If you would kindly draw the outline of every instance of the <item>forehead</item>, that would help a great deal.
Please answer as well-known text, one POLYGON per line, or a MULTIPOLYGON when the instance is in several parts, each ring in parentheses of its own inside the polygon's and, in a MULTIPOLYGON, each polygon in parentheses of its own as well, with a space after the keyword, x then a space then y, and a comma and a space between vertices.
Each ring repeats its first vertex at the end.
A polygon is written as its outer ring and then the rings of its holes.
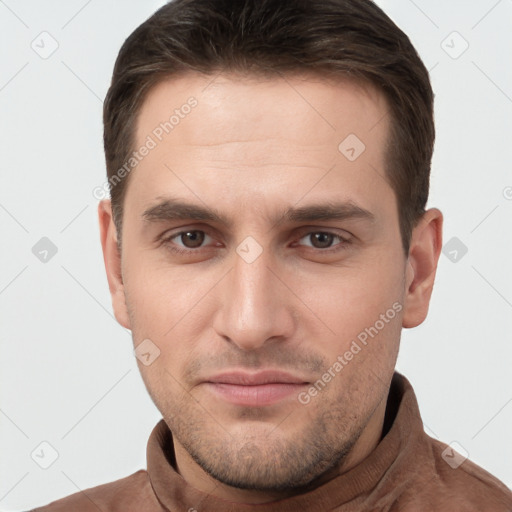
POLYGON ((384 177, 385 152, 389 123, 385 96, 372 86, 345 79, 335 81, 312 75, 285 75, 269 78, 224 73, 211 76, 190 73, 162 81, 150 90, 140 110, 136 126, 136 149, 151 144, 151 149, 140 161, 131 176, 127 196, 135 194, 142 203, 172 188, 190 195, 188 184, 200 185, 217 194, 219 200, 236 191, 258 197, 271 197, 273 191, 280 191, 281 197, 292 184, 303 183, 303 187, 295 191, 296 199, 321 178, 323 187, 316 186, 316 192, 345 188, 353 196, 368 194, 368 183, 372 183, 374 200, 391 191, 384 177))
POLYGON ((336 80, 314 75, 282 75, 270 78, 230 73, 211 75, 190 73, 164 80, 150 90, 139 112, 136 134, 139 142, 161 122, 169 121, 173 113, 180 119, 173 119, 172 142, 203 145, 212 145, 241 140, 283 138, 298 145, 326 145, 349 133, 355 133, 363 140, 384 135, 388 127, 386 116, 387 104, 383 94, 370 84, 354 81, 341 76, 336 80), (191 122, 183 123, 189 110, 186 106, 192 96, 197 102, 191 122))

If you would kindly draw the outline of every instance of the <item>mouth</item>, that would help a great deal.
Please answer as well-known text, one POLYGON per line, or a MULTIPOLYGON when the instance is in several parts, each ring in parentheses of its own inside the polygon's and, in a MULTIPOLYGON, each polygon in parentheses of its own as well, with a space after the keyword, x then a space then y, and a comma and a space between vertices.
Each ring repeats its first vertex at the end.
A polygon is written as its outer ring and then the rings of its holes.
POLYGON ((256 373, 238 372, 223 373, 206 379, 203 383, 211 393, 225 401, 235 405, 254 407, 260 407, 274 404, 296 395, 310 383, 303 379, 282 371, 261 371, 256 373))

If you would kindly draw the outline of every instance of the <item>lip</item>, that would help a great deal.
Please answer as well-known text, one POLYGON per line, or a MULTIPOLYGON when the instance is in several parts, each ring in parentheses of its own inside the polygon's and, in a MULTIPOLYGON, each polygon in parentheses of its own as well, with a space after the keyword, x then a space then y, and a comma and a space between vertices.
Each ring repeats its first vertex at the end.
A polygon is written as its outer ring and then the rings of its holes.
POLYGON ((277 383, 282 384, 308 384, 305 380, 283 371, 267 370, 253 373, 239 371, 225 372, 205 379, 205 381, 214 383, 231 384, 235 385, 252 386, 277 383))
POLYGON ((205 380, 204 383, 209 390, 215 395, 226 401, 236 405, 255 407, 259 407, 274 404, 300 392, 300 389, 308 384, 305 380, 285 372, 268 370, 255 373, 241 372, 229 372, 216 375, 205 380))

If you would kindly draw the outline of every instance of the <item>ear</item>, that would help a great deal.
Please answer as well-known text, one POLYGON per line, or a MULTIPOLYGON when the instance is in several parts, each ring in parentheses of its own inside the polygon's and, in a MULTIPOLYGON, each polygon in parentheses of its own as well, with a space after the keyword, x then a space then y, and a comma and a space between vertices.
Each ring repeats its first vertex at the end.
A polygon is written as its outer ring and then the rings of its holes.
POLYGON ((441 212, 437 209, 433 208, 424 213, 419 222, 413 230, 411 240, 406 270, 405 304, 402 325, 406 328, 416 327, 424 321, 427 315, 439 258, 442 246, 442 231, 443 217, 441 212))
POLYGON ((98 212, 100 232, 104 261, 114 314, 117 321, 125 328, 131 329, 129 317, 125 299, 121 262, 121 257, 117 243, 117 231, 113 219, 110 199, 103 199, 98 206, 98 212))

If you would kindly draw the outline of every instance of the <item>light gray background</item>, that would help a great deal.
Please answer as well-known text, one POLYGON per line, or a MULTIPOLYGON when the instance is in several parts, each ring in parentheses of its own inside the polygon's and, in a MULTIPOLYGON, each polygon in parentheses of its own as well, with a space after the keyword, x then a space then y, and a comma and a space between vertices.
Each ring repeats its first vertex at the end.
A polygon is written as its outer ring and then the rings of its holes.
MULTIPOLYGON (((93 189, 105 183, 102 144, 102 102, 108 87, 115 58, 124 38, 159 6, 163 1, 75 0, 70 1, 0 0, 0 123, 1 156, 0 216, 2 247, 0 263, 1 394, 0 399, 0 508, 5 511, 24 510, 98 484, 110 482, 145 467, 146 438, 161 416, 147 394, 133 357, 131 335, 114 321, 103 265, 93 189), (57 254, 44 264, 32 252, 33 245, 46 236, 59 248, 57 254), (52 451, 40 443, 49 442, 60 456, 48 469, 42 469, 30 456, 36 448, 50 457, 52 451), (32 40, 40 52, 50 50, 52 42, 43 30, 58 42, 58 49, 45 60, 31 48, 32 40)), ((445 214, 444 243, 455 237, 468 248, 467 254, 442 254, 428 321, 418 328, 404 331, 398 369, 410 379, 416 392, 427 432, 448 443, 456 440, 475 461, 512 487, 512 274, 509 267, 512 260, 512 125, 512 0, 447 1, 441 0, 379 0, 379 4, 412 39, 430 72, 436 96, 437 141, 433 166, 430 206, 438 206, 445 214)))

